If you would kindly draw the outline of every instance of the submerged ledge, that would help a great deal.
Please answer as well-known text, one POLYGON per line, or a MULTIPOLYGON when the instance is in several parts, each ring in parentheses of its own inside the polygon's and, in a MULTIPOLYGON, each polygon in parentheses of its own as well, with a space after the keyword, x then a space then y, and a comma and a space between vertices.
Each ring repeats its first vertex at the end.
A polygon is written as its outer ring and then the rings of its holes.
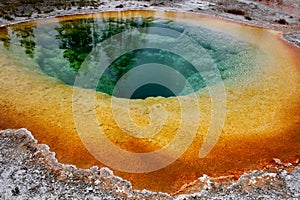
POLYGON ((145 190, 141 191, 133 190, 130 183, 114 175, 112 171, 107 168, 101 168, 93 167, 89 169, 79 169, 72 165, 67 165, 59 163, 55 157, 55 153, 51 152, 48 146, 43 144, 39 144, 28 130, 24 129, 15 130, 7 129, 0 132, 0 161, 1 165, 0 194, 0 199, 9 199, 13 198, 22 199, 42 199, 46 198, 57 199, 94 199, 171 199, 219 198, 226 199, 232 198, 237 199, 249 199, 268 198, 273 199, 300 198, 300 165, 299 158, 293 163, 283 163, 278 159, 274 159, 274 164, 262 170, 257 170, 245 173, 239 178, 232 176, 215 178, 204 175, 192 183, 183 187, 184 192, 179 192, 172 195, 164 193, 158 193, 145 190))

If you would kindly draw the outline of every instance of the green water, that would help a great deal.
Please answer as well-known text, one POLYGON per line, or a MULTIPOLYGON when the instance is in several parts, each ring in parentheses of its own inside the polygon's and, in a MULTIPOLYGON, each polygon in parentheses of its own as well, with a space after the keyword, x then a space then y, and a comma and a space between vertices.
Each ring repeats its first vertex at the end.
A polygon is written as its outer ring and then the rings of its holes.
MULTIPOLYGON (((175 21, 160 19, 152 17, 148 18, 136 17, 137 18, 124 19, 106 18, 100 19, 88 18, 69 20, 61 20, 57 22, 49 23, 45 24, 32 22, 6 27, 0 29, 0 39, 4 48, 9 52, 13 54, 16 49, 21 49, 27 57, 37 64, 44 73, 50 76, 55 77, 69 85, 73 85, 77 75, 86 59, 95 48, 114 35, 138 28, 145 28, 154 27, 172 30, 187 36, 203 48, 219 71, 223 80, 236 79, 242 76, 246 76, 255 70, 255 59, 259 53, 256 47, 229 35, 202 27, 198 27, 193 25, 175 21)), ((186 95, 190 93, 206 87, 207 85, 200 73, 190 62, 181 56, 163 49, 149 48, 143 48, 127 52, 112 62, 99 79, 96 71, 85 84, 81 85, 81 87, 93 89, 111 95, 113 94, 116 83, 128 72, 133 69, 144 64, 153 63, 169 66, 183 76, 190 86, 187 88, 187 83, 179 82, 175 79, 169 81, 169 84, 179 85, 176 91, 171 91, 168 87, 154 83, 150 83, 143 86, 139 86, 136 91, 133 91, 131 96, 125 95, 121 93, 114 93, 115 96, 126 98, 139 99, 143 99, 152 96, 161 96, 166 97, 182 95, 186 95)), ((151 33, 150 30, 148 34, 158 41, 164 41, 170 39, 163 33, 151 33)), ((213 72, 207 71, 208 76, 214 81, 215 75, 213 72)), ((150 76, 157 76, 155 68, 150 76)), ((101 67, 102 61, 98 60, 97 66, 101 67)), ((205 62, 205 56, 197 62, 205 62)), ((216 84, 220 79, 215 79, 216 84)))

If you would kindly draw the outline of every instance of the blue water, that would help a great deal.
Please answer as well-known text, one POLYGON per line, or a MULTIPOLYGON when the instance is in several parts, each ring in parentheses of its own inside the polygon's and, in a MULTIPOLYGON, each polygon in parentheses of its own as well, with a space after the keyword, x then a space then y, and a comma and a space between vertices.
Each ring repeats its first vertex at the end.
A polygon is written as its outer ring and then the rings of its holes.
MULTIPOLYGON (((242 75, 244 76, 252 72, 255 68, 255 59, 259 52, 255 46, 231 36, 205 28, 177 21, 168 20, 151 17, 146 18, 138 17, 127 19, 105 18, 86 18, 70 20, 65 20, 61 19, 57 22, 49 23, 45 24, 32 22, 6 27, 0 29, 0 39, 4 47, 13 54, 13 49, 23 49, 24 54, 30 59, 37 64, 44 73, 60 80, 69 85, 74 85, 76 77, 82 68, 83 63, 97 47, 115 35, 136 29, 147 28, 161 28, 161 32, 148 32, 158 43, 172 38, 163 31, 165 29, 171 30, 189 37, 203 49, 201 52, 205 52, 205 56, 199 55, 197 62, 209 63, 213 63, 220 73, 222 80, 236 79, 242 75), (209 56, 210 61, 204 60, 209 56)), ((119 97, 135 99, 144 99, 151 96, 155 97, 160 96, 167 97, 185 95, 207 87, 207 83, 197 68, 193 65, 191 61, 173 52, 155 48, 143 48, 127 52, 116 59, 106 68, 100 78, 96 71, 85 84, 80 85, 80 87, 94 89, 100 92, 119 97), (136 87, 136 91, 129 91, 131 96, 124 92, 114 92, 115 86, 118 81, 131 70, 147 63, 155 63, 168 66, 183 76, 185 81, 178 81, 178 77, 168 80, 168 85, 176 85, 175 90, 170 89, 166 86, 155 83, 151 83, 136 87)), ((220 80, 216 78, 215 72, 210 71, 209 68, 202 71, 208 77, 217 84, 220 80)), ((146 74, 147 78, 156 76, 161 72, 157 67, 146 74)), ((101 68, 102 61, 98 60, 97 66, 101 68)), ((141 74, 138 80, 145 78, 141 74)), ((110 49, 118 51, 118 47, 110 49)), ((182 49, 189 48, 183 45, 182 49)), ((137 39, 131 42, 139 42, 137 39)), ((122 90, 126 91, 125 85, 122 90)))

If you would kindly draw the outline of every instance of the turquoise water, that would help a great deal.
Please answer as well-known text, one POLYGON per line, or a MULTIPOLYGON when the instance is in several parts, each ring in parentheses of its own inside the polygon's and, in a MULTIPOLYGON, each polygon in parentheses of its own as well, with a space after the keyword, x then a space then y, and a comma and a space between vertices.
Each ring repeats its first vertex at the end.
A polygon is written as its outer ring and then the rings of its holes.
MULTIPOLYGON (((151 17, 146 18, 138 17, 127 19, 105 18, 101 19, 97 18, 87 18, 68 20, 60 20, 57 22, 42 24, 33 22, 10 26, 0 29, 0 39, 4 47, 13 54, 14 49, 22 49, 25 55, 39 66, 44 73, 60 80, 69 85, 74 85, 74 82, 85 61, 90 55, 93 50, 113 36, 136 29, 146 28, 158 28, 171 30, 184 35, 190 38, 202 48, 205 55, 199 55, 197 62, 209 63, 213 63, 219 71, 223 81, 238 78, 242 76, 246 76, 255 70, 255 59, 259 53, 256 47, 232 36, 205 28, 177 21, 168 20, 151 17), (206 61, 208 54, 210 62, 206 61)), ((92 89, 119 97, 135 99, 144 99, 151 96, 160 96, 167 97, 185 95, 199 90, 208 86, 201 73, 205 73, 216 85, 220 80, 215 77, 214 71, 203 69, 200 74, 191 61, 173 52, 155 48, 142 48, 127 52, 116 59, 106 68, 100 78, 96 70, 86 83, 79 86, 82 87, 92 89), (120 92, 114 92, 115 86, 119 80, 131 70, 139 66, 152 63, 168 66, 183 76, 186 81, 179 81, 175 78, 168 80, 168 84, 176 85, 176 90, 172 90, 166 86, 155 83, 137 86, 135 91, 129 91, 132 93, 120 92)), ((148 34, 159 43, 173 37, 162 32, 153 32, 149 31, 148 34)), ((147 77, 156 76, 160 71, 153 67, 152 71, 147 73, 147 77)), ((96 65, 101 68, 102 61, 99 59, 96 65)), ((118 47, 110 49, 118 51, 118 47)), ((182 49, 189 48, 183 45, 182 49)), ((139 42, 137 39, 131 42, 139 42)), ((139 78, 143 80, 143 75, 139 78)), ((122 90, 126 90, 125 86, 122 90)))

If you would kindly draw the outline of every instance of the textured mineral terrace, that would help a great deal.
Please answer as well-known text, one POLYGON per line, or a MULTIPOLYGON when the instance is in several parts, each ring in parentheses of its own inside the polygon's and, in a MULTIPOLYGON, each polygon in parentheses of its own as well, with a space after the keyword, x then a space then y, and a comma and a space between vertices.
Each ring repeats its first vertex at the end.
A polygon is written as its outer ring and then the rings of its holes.
MULTIPOLYGON (((25 129, 18 130, 6 130, 0 132, 0 199, 119 199, 215 199, 300 199, 300 172, 299 155, 290 162, 286 161, 282 162, 276 158, 263 169, 254 171, 246 171, 243 175, 239 174, 223 177, 211 177, 204 175, 193 182, 182 186, 180 190, 172 195, 164 193, 156 193, 145 190, 141 191, 132 189, 131 183, 115 176, 110 169, 93 167, 87 170, 79 169, 74 166, 59 163, 47 145, 38 144, 29 131, 25 129)), ((299 46, 300 36, 299 1, 284 1, 283 6, 271 2, 268 6, 266 2, 242 0, 236 1, 227 1, 213 0, 205 1, 189 0, 189 1, 170 3, 166 2, 120 1, 105 1, 98 9, 83 8, 79 10, 75 7, 68 11, 60 10, 45 14, 34 13, 31 17, 17 17, 12 21, 0 20, 0 25, 11 23, 52 16, 81 13, 87 13, 112 10, 141 9, 168 11, 181 11, 198 12, 217 16, 238 22, 255 26, 271 28, 285 33, 284 38, 299 46), (244 12, 236 12, 240 9, 244 12)), ((29 130, 42 134, 37 125, 37 130, 29 130)), ((7 112, 2 114, 2 120, 6 118, 7 112)), ((299 116, 298 112, 293 113, 299 116)))
POLYGON ((300 198, 300 168, 299 159, 294 163, 283 163, 278 159, 274 159, 275 166, 271 165, 263 170, 258 170, 243 174, 240 178, 232 177, 222 177, 214 178, 204 175, 193 183, 185 186, 184 193, 180 192, 172 196, 165 193, 156 193, 145 190, 141 191, 133 190, 130 183, 114 175, 112 171, 106 168, 99 169, 96 167, 87 170, 77 169, 75 166, 62 164, 57 161, 54 153, 50 151, 47 145, 38 144, 30 132, 25 129, 11 130, 0 131, 0 162, 1 166, 0 171, 1 176, 0 183, 0 198, 5 199, 111 199, 204 199, 296 199, 300 198))

